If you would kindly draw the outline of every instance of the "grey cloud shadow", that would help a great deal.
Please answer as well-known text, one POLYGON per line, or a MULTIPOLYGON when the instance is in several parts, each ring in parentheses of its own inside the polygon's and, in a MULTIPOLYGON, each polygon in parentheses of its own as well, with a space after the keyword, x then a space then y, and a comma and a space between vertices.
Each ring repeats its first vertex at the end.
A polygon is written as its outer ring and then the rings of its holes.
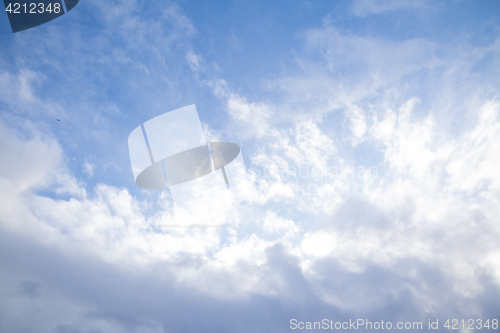
POLYGON ((347 303, 364 305, 354 311, 358 317, 373 321, 416 321, 427 323, 429 319, 433 320, 438 319, 444 323, 446 319, 455 318, 471 318, 474 314, 471 309, 478 310, 482 314, 482 318, 496 318, 500 304, 499 300, 500 290, 493 277, 485 272, 481 275, 480 279, 484 288, 476 297, 469 297, 461 295, 454 289, 453 281, 446 277, 440 269, 434 265, 412 258, 403 259, 390 268, 370 264, 361 272, 349 272, 342 268, 338 261, 330 258, 315 261, 312 268, 317 275, 315 283, 319 290, 325 290, 333 292, 338 299, 347 303))
POLYGON ((79 333, 83 332, 82 330, 75 326, 66 324, 62 324, 54 328, 53 333, 79 333))
POLYGON ((35 298, 39 298, 41 286, 37 283, 32 281, 23 281, 19 283, 19 289, 18 291, 20 295, 27 296, 27 297, 35 299, 35 298))
MULTIPOLYGON (((97 310, 88 311, 85 315, 85 320, 102 319, 118 324, 129 332, 141 327, 159 325, 166 331, 199 332, 253 332, 257 331, 282 332, 288 330, 289 320, 296 317, 307 318, 317 318, 339 314, 346 318, 338 309, 324 304, 313 295, 309 295, 310 291, 298 265, 298 261, 279 246, 268 249, 269 262, 264 269, 270 274, 276 272, 286 279, 288 287, 281 294, 272 296, 253 294, 243 299, 219 299, 192 290, 175 282, 172 272, 180 266, 191 265, 197 266, 201 264, 202 259, 189 255, 178 255, 179 260, 174 263, 166 262, 127 274, 122 269, 111 266, 97 259, 82 256, 75 259, 59 251, 30 242, 21 237, 13 236, 7 237, 3 231, 0 235, 0 259, 3 269, 10 270, 28 276, 35 276, 43 285, 48 295, 55 293, 64 295, 66 301, 88 304, 97 310), (14 257, 5 255, 6 252, 15 253, 14 257)), ((71 332, 76 328, 75 323, 70 323, 62 312, 53 322, 55 332, 71 332)), ((222 279, 211 283, 226 283, 222 279)))
MULTIPOLYGON (((402 260, 391 269, 369 264, 363 273, 346 272, 333 258, 315 261, 312 267, 318 278, 306 279, 299 258, 289 253, 283 245, 278 243, 265 251, 267 262, 261 266, 248 262, 239 262, 232 269, 247 271, 256 275, 263 272, 264 280, 270 281, 276 278, 281 282, 274 289, 274 293, 251 293, 244 297, 213 297, 177 282, 173 273, 182 267, 201 268, 206 262, 206 258, 190 254, 179 254, 174 261, 157 262, 147 266, 113 266, 95 257, 68 255, 58 250, 41 245, 15 235, 9 235, 3 229, 0 233, 0 261, 2 269, 24 276, 36 277, 38 282, 44 286, 44 295, 60 294, 68 303, 87 304, 91 307, 83 314, 84 321, 104 320, 131 332, 146 328, 160 327, 166 332, 290 332, 289 321, 293 318, 302 321, 320 321, 326 318, 336 321, 345 321, 356 318, 363 318, 375 321, 386 320, 422 320, 426 319, 414 290, 424 295, 433 295, 433 299, 441 300, 440 309, 446 309, 439 316, 462 314, 464 302, 473 302, 484 309, 483 313, 494 315, 498 309, 498 288, 488 275, 483 275, 487 289, 475 299, 459 298, 437 267, 414 260, 402 260), (322 300, 325 293, 335 293, 344 299, 350 299, 353 307, 340 307, 322 300), (410 278, 401 272, 416 271, 410 278)), ((62 312, 57 318, 42 318, 51 322, 56 332, 79 332, 77 323, 69 322, 62 312)), ((223 271, 203 278, 208 285, 227 284, 223 271)))
MULTIPOLYGON (((360 197, 360 198, 353 197, 355 198, 347 198, 343 204, 333 216, 318 226, 330 230, 351 231, 361 227, 377 229, 388 229, 393 223, 390 217, 374 205, 360 197)), ((413 213, 413 209, 411 205, 402 211, 399 217, 409 219, 413 213)))

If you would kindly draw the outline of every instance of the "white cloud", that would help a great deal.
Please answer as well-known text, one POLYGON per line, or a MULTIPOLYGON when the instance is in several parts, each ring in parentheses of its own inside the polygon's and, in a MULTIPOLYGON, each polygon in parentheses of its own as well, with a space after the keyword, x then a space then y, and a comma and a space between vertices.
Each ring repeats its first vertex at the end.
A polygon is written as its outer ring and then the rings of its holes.
POLYGON ((186 55, 186 60, 191 69, 195 72, 199 72, 200 62, 199 56, 195 55, 192 51, 188 51, 188 52, 186 55))
POLYGON ((291 235, 296 234, 299 230, 299 228, 293 220, 287 219, 282 218, 277 215, 276 212, 268 211, 264 220, 263 229, 267 231, 274 232, 285 231, 289 232, 286 234, 291 235))
POLYGON ((83 166, 84 172, 88 174, 89 177, 93 177, 95 165, 91 163, 90 163, 86 160, 85 159, 83 166))
POLYGON ((358 1, 355 1, 352 8, 353 14, 359 17, 365 17, 374 14, 380 14, 384 13, 391 12, 403 9, 414 9, 423 8, 427 7, 426 2, 422 0, 362 0, 358 1))
MULTIPOLYGON (((496 227, 498 176, 494 166, 498 164, 498 102, 484 91, 493 84, 493 74, 484 76, 486 83, 481 83, 470 71, 496 44, 468 52, 456 52, 421 39, 399 42, 344 34, 327 24, 323 29, 310 31, 306 36, 308 52, 322 52, 325 63, 298 59, 299 74, 282 76, 267 85, 268 89, 284 93, 285 97, 273 101, 271 116, 257 123, 265 124, 266 131, 254 132, 255 137, 263 141, 257 153, 250 157, 254 165, 267 169, 267 181, 288 186, 293 195, 289 201, 305 211, 326 213, 330 221, 316 231, 305 229, 300 242, 301 264, 306 275, 317 283, 325 301, 355 309, 365 298, 348 299, 354 294, 339 295, 327 282, 328 277, 321 274, 327 261, 339 264, 341 271, 368 276, 372 267, 380 267, 413 282, 411 293, 425 313, 437 313, 443 305, 430 294, 429 287, 414 280, 423 267, 404 272, 398 267, 404 263, 415 261, 436 269, 450 285, 455 295, 467 299, 479 299, 486 290, 480 279, 498 276, 497 246, 492 243, 499 231, 496 227), (356 197, 342 196, 337 191, 355 167, 345 149, 356 149, 362 144, 368 145, 371 153, 380 156, 378 168, 383 172, 367 179, 363 194, 356 197), (319 188, 307 201, 289 178, 302 159, 312 161, 313 167, 330 166, 338 162, 344 177, 322 178, 323 184, 312 176, 306 180, 319 188), (449 117, 457 116, 443 100, 454 99, 453 105, 468 105, 464 112, 478 118, 476 126, 460 127, 458 132, 449 127, 449 117), (477 89, 463 95, 450 79, 440 80, 441 75, 450 75, 460 82, 471 79, 477 89), (429 89, 416 89, 415 74, 428 72, 429 89), (343 109, 347 126, 343 128, 325 119, 343 109), (277 121, 284 112, 298 121, 294 123, 277 121), (356 213, 368 206, 376 215, 356 213), (335 129, 325 133, 327 125, 335 129), (342 213, 344 208, 351 213, 342 213)), ((370 304, 374 305, 384 297, 381 292, 370 304)), ((216 89, 216 95, 223 100, 231 94, 221 94, 216 89)), ((236 120, 248 121, 243 115, 236 120)), ((252 105, 239 96, 240 101, 252 105)), ((492 64, 491 71, 498 72, 492 64)))
MULTIPOLYGON (((49 330, 84 330, 156 332, 182 330, 196 317, 195 329, 230 327, 234 331, 259 329, 238 326, 238 322, 254 322, 256 317, 269 324, 284 316, 335 316, 363 314, 413 320, 443 313, 483 316, 493 311, 485 298, 498 292, 500 282, 498 177, 499 153, 499 102, 484 92, 498 71, 495 66, 478 80, 471 70, 484 55, 496 52, 498 43, 462 53, 419 39, 400 42, 345 33, 328 24, 304 34, 305 50, 297 55, 298 70, 269 81, 266 88, 275 98, 268 100, 251 99, 219 78, 205 80, 228 111, 238 134, 249 144, 249 175, 244 200, 232 206, 230 195, 213 203, 210 193, 196 198, 185 207, 171 206, 166 192, 159 196, 160 208, 152 208, 154 203, 134 197, 128 190, 102 183, 89 190, 69 171, 61 143, 32 125, 23 129, 32 134, 24 136, 5 125, 0 125, 0 215, 2 266, 3 295, 20 305, 17 314, 3 301, 1 312, 30 318, 39 304, 44 329, 49 330), (446 121, 455 116, 442 99, 461 101, 477 122, 453 132, 446 121), (227 223, 223 229, 154 228, 150 226, 227 223), (36 288, 29 301, 13 291, 27 278, 36 288), (469 80, 474 87, 468 96, 457 93, 457 83, 469 80), (428 78, 429 91, 416 88, 419 74, 428 78), (365 162, 377 166, 378 173, 358 172, 365 162), (364 193, 347 193, 346 188, 362 184, 364 193), (310 53, 319 55, 321 60, 308 60, 310 53)), ((137 6, 135 1, 107 4, 93 3, 110 12, 100 13, 107 24, 120 22, 125 34, 138 30, 128 48, 158 26, 127 19, 137 6)), ((38 101, 35 72, 1 75, 4 102, 15 95, 7 86, 12 83, 24 89, 18 98, 38 101)), ((196 33, 192 23, 173 6, 163 13, 178 30, 164 42, 196 33)), ((181 50, 182 59, 199 75, 201 59, 194 51, 181 50)), ((216 138, 228 135, 205 126, 208 137, 216 138)), ((371 12, 392 10, 372 1, 371 12)), ((107 166, 118 172, 123 164, 112 161, 107 166)), ((94 167, 86 160, 83 167, 90 175, 94 167)), ((130 63, 119 51, 118 60, 130 63)), ((282 330, 281 324, 269 331, 282 330)))
POLYGON ((7 104, 9 109, 14 111, 19 114, 28 114, 36 119, 41 115, 56 118, 61 118, 66 113, 58 104, 42 98, 38 97, 37 90, 42 83, 46 81, 46 77, 39 72, 31 70, 27 68, 23 68, 16 73, 12 73, 6 70, 0 70, 0 100, 7 104))
POLYGON ((450 153, 451 161, 445 169, 451 175, 447 185, 452 189, 468 192, 468 194, 494 191, 498 191, 500 187, 498 173, 496 169, 500 162, 500 129, 499 119, 500 103, 496 100, 485 103, 478 112, 478 121, 476 125, 464 138, 445 150, 450 153))
POLYGON ((273 129, 269 127, 268 119, 272 116, 274 107, 266 103, 249 103, 246 98, 239 95, 233 92, 229 89, 225 80, 219 79, 211 80, 207 83, 212 89, 216 96, 225 103, 228 113, 236 120, 240 127, 245 129, 243 133, 250 135, 259 137, 263 136, 273 129))
POLYGON ((435 126, 432 114, 421 121, 411 119, 413 110, 418 100, 414 97, 400 107, 396 116, 392 110, 388 110, 386 117, 380 124, 376 124, 373 128, 373 135, 376 140, 380 141, 386 146, 385 151, 385 157, 387 162, 396 170, 408 176, 422 179, 426 177, 432 162, 437 158, 437 154, 433 152, 430 145, 433 143, 435 126))

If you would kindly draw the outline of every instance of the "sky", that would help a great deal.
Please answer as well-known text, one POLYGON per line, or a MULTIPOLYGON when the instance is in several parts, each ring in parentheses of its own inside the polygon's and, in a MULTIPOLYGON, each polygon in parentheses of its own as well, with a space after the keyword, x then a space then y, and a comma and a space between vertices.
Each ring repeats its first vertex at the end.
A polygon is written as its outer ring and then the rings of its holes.
POLYGON ((82 0, 71 12, 40 26, 13 34, 6 14, 0 14, 0 332, 94 333, 103 332, 302 332, 297 323, 332 322, 318 331, 374 331, 365 326, 336 329, 334 324, 360 320, 398 324, 421 322, 425 332, 429 322, 438 322, 438 331, 447 331, 445 321, 455 319, 477 328, 500 321, 500 53, 500 1, 376 0, 342 1, 232 1, 82 0), (178 207, 167 190, 144 190, 135 184, 128 151, 127 137, 137 126, 165 112, 195 104, 207 140, 238 143, 246 166, 246 182, 224 201, 194 198, 190 206, 178 207), (222 228, 165 228, 161 225, 220 224, 222 228))

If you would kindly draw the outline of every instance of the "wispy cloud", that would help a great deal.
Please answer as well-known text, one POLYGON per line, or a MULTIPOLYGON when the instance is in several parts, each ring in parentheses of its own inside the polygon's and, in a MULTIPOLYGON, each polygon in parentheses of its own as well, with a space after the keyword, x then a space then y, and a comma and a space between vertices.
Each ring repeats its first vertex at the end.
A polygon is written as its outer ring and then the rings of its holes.
POLYGON ((420 9, 424 8, 429 7, 426 1, 422 0, 404 0, 400 1, 394 0, 362 0, 353 2, 352 10, 353 14, 360 17, 364 17, 375 14, 381 14, 394 11, 408 9, 420 9))

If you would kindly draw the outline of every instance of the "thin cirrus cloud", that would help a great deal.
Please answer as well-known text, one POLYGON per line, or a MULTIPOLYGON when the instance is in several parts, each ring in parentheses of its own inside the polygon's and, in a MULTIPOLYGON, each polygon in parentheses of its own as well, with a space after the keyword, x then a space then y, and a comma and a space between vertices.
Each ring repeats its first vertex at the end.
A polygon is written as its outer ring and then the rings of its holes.
POLYGON ((365 17, 371 15, 384 14, 400 10, 417 9, 421 9, 430 7, 430 3, 426 1, 422 0, 406 0, 402 1, 388 0, 361 0, 353 3, 352 8, 352 13, 356 16, 361 17, 365 17))
MULTIPOLYGON (((58 101, 48 82, 66 82, 70 76, 57 76, 41 63, 16 55, 24 67, 16 71, 2 66, 0 76, 2 109, 0 186, 1 276, 0 326, 2 331, 106 332, 231 331, 288 331, 290 318, 313 322, 325 318, 341 321, 363 317, 375 321, 422 321, 451 318, 492 318, 499 313, 500 262, 498 258, 498 174, 495 169, 499 162, 498 36, 485 45, 441 45, 424 37, 401 40, 344 30, 328 20, 298 33, 293 62, 283 64, 285 69, 254 83, 265 97, 254 96, 236 85, 222 63, 213 65, 211 55, 197 48, 196 36, 205 32, 176 5, 157 14, 167 21, 148 21, 133 12, 144 8, 130 0, 112 8, 99 1, 79 5, 83 12, 107 7, 94 19, 108 29, 100 36, 82 34, 63 55, 84 53, 69 70, 78 81, 84 97, 67 95, 58 101), (208 201, 198 200, 195 208, 175 206, 167 190, 156 195, 135 190, 126 148, 126 137, 139 124, 174 107, 162 105, 178 89, 172 81, 187 89, 176 103, 182 106, 192 92, 210 94, 204 101, 223 109, 224 126, 210 119, 221 113, 206 113, 197 101, 204 131, 222 141, 241 142, 248 171, 248 181, 241 189, 245 200, 215 207, 208 201), (145 107, 139 113, 112 96, 125 97, 136 89, 140 89, 145 107), (194 224, 226 224, 219 229, 155 228, 151 225, 183 225, 187 220, 194 224), (109 82, 118 77, 120 70, 138 80, 111 88, 109 82), (159 94, 159 102, 147 102, 157 91, 147 81, 163 82, 167 97, 159 94), (123 171, 118 182, 103 169, 114 161, 123 171), (56 127, 47 119, 60 112, 66 116, 56 127), (92 53, 86 42, 100 41, 92 53), (94 74, 84 72, 91 65, 97 66, 94 74), (11 81, 24 89, 9 90, 11 81), (33 103, 44 106, 33 115, 33 103), (69 123, 78 135, 67 135, 69 123), (152 33, 153 26, 163 31, 161 36, 152 33), (118 24, 122 28, 113 33, 108 30, 118 24), (167 63, 169 59, 179 66, 179 71, 167 63)), ((32 40, 57 46, 66 41, 32 40)), ((44 56, 65 63, 63 59, 48 51, 44 56)), ((248 46, 237 31, 241 51, 248 46)), ((29 46, 21 43, 14 46, 18 51, 29 46)))

